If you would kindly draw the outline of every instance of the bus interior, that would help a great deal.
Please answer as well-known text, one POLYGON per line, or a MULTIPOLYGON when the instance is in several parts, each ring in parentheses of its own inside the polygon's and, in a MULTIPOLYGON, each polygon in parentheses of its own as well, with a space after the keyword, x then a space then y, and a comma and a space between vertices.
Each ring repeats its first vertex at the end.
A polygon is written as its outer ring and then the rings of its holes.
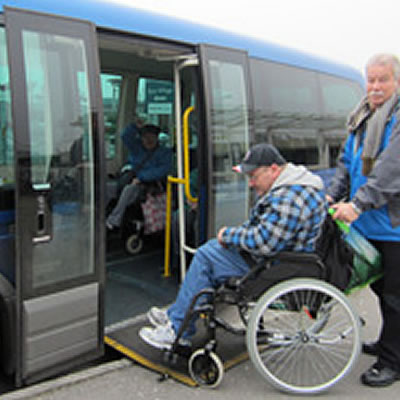
MULTIPOLYGON (((106 188, 106 210, 111 199, 115 198, 115 194, 118 177, 126 162, 127 153, 119 134, 128 123, 139 121, 160 126, 159 145, 172 148, 176 156, 175 136, 174 97, 174 63, 184 56, 191 55, 191 47, 128 37, 101 32, 99 36, 99 48, 105 131, 105 146, 107 177, 106 188)), ((108 232, 107 237, 107 276, 105 309, 106 325, 114 324, 143 313, 153 304, 164 305, 174 299, 179 281, 179 275, 176 265, 171 265, 172 275, 164 278, 164 230, 143 236, 144 247, 134 256, 126 248, 126 242, 121 234, 108 232)), ((198 95, 196 70, 193 66, 183 70, 181 76, 181 88, 182 110, 194 105, 195 110, 190 117, 190 164, 193 169, 197 163, 197 133, 200 128, 196 125, 197 117, 196 99, 198 95)), ((171 166, 170 176, 177 176, 176 166, 171 166)), ((172 262, 177 262, 176 254, 172 254, 172 262)))

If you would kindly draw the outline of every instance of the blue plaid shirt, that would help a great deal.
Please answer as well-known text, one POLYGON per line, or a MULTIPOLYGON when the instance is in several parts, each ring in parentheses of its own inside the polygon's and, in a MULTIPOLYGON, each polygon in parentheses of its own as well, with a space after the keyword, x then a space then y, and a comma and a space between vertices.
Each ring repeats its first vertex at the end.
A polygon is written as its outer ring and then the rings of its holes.
POLYGON ((321 225, 326 215, 327 210, 324 192, 311 186, 290 185, 280 186, 271 190, 259 198, 255 205, 251 210, 249 219, 240 226, 236 227, 228 227, 223 233, 223 242, 229 246, 234 246, 242 250, 248 251, 255 259, 281 251, 311 252, 315 250, 315 242, 321 225))

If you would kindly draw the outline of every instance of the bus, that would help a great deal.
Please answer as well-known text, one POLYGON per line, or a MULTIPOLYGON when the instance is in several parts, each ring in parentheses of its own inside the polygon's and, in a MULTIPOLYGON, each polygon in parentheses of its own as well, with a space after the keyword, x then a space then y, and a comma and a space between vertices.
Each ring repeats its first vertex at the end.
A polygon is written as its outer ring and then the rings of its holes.
POLYGON ((306 165, 328 181, 345 134, 346 116, 363 95, 363 77, 356 69, 260 40, 100 0, 59 1, 47 0, 0 0, 0 365, 3 372, 19 387, 71 369, 100 357, 105 352, 106 338, 154 305, 165 305, 173 301, 186 267, 185 262, 200 244, 214 236, 220 226, 237 224, 246 219, 251 197, 245 178, 231 171, 253 143, 267 142, 276 145, 288 160, 306 165), (168 147, 174 155, 171 167, 172 208, 168 214, 167 227, 174 216, 179 222, 178 267, 164 263, 166 236, 159 232, 145 236, 141 251, 127 252, 123 237, 106 233, 105 216, 128 155, 119 135, 127 124, 138 120, 160 126, 159 145, 168 147), (190 246, 186 240, 185 207, 188 184, 197 203, 192 224, 194 239, 190 246), (197 174, 196 183, 190 180, 194 170, 197 174))

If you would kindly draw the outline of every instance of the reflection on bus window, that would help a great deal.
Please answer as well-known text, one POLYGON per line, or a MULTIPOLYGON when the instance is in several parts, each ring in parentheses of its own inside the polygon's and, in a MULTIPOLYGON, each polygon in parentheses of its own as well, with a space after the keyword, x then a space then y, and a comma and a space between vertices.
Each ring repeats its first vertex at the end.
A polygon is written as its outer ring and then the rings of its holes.
POLYGON ((92 123, 90 116, 91 108, 88 81, 88 71, 84 42, 80 39, 23 30, 23 47, 25 64, 27 99, 29 116, 30 154, 31 158, 30 173, 32 188, 45 187, 51 189, 50 205, 52 226, 50 242, 32 248, 32 287, 36 288, 87 275, 94 272, 93 246, 94 212, 94 177, 92 123), (60 92, 60 83, 68 80, 68 84, 60 92), (71 258, 70 249, 75 249, 71 258))
POLYGON ((248 203, 248 192, 243 178, 232 172, 232 166, 241 159, 248 147, 249 130, 248 109, 245 80, 243 68, 240 64, 234 64, 210 59, 210 64, 212 95, 212 108, 211 112, 213 157, 213 190, 216 194, 215 203, 215 225, 216 229, 226 224, 235 225, 246 219, 248 203), (227 205, 231 200, 233 207, 227 205), (228 216, 227 212, 233 214, 228 216))
POLYGON ((0 185, 14 182, 14 159, 13 138, 11 114, 11 100, 8 65, 5 32, 4 28, 0 28, 0 185))
POLYGON ((335 157, 345 134, 345 123, 347 115, 361 97, 361 88, 353 82, 317 72, 276 63, 252 59, 250 63, 252 74, 253 85, 255 105, 255 143, 264 142, 273 143, 289 161, 306 165, 315 170, 332 167, 335 163, 335 157))
POLYGON ((2 260, 0 264, 0 273, 5 277, 13 284, 15 283, 15 215, 14 192, 15 188, 14 183, 14 148, 11 113, 11 98, 6 40, 5 32, 4 28, 0 28, 0 201, 0 259, 2 260))
POLYGON ((116 152, 116 143, 117 121, 119 110, 120 100, 121 94, 122 76, 114 74, 101 73, 101 85, 103 106, 105 133, 105 137, 106 155, 107 159, 114 159, 116 152))

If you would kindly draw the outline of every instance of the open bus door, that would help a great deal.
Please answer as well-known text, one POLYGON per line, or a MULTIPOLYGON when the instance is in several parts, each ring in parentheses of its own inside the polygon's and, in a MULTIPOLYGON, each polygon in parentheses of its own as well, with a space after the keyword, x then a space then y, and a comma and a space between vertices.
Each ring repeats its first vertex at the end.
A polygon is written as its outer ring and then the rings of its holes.
POLYGON ((101 224, 103 205, 102 167, 103 151, 101 98, 99 86, 99 67, 94 26, 88 22, 46 15, 5 7, 5 15, 11 84, 15 163, 16 259, 16 382, 18 386, 52 375, 99 356, 103 353, 104 231, 101 224))
POLYGON ((224 226, 234 226, 240 224, 248 218, 249 202, 249 191, 245 180, 243 176, 232 171, 232 166, 238 164, 248 149, 252 133, 253 109, 249 75, 248 54, 243 51, 202 44, 199 48, 200 65, 203 82, 206 138, 203 143, 201 153, 204 154, 205 163, 208 167, 207 176, 207 238, 215 237, 218 229, 224 226))

